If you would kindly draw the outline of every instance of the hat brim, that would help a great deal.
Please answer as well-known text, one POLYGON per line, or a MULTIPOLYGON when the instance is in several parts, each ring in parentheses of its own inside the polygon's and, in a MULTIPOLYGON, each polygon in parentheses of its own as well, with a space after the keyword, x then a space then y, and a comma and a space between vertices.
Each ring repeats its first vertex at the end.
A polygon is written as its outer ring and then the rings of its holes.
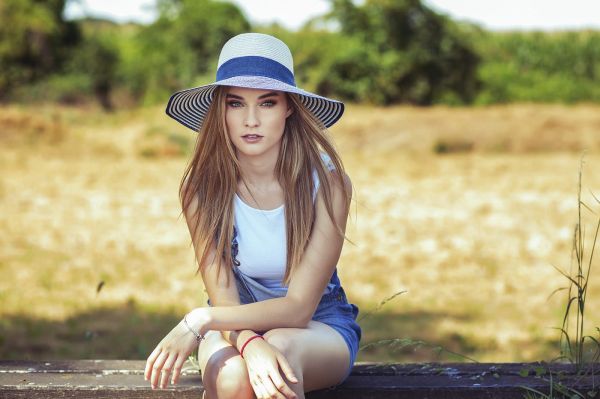
POLYGON ((238 76, 218 81, 212 84, 197 87, 177 92, 171 96, 167 105, 166 114, 185 126, 195 131, 199 131, 208 110, 212 101, 214 89, 218 86, 231 86, 269 90, 275 90, 298 94, 304 106, 327 128, 336 123, 344 113, 344 106, 342 102, 314 94, 272 78, 257 76, 238 76))

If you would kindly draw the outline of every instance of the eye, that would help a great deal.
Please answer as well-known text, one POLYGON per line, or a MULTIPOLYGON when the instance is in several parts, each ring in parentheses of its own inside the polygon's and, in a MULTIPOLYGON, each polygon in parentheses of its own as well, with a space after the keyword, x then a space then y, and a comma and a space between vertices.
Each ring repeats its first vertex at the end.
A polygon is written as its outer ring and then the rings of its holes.
POLYGON ((277 104, 276 101, 272 100, 267 100, 260 105, 267 107, 272 107, 276 105, 277 104))
POLYGON ((227 102, 227 105, 234 108, 241 107, 242 105, 243 104, 239 101, 235 100, 231 100, 227 102))

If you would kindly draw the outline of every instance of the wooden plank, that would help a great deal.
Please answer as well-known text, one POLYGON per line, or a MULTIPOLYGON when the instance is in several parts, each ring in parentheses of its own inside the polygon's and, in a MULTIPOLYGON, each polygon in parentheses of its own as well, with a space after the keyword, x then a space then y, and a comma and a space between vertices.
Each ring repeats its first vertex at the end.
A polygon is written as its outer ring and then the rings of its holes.
POLYGON ((160 399, 165 398, 188 399, 197 399, 201 398, 201 391, 192 391, 194 392, 175 390, 136 391, 128 390, 117 390, 109 388, 100 388, 93 390, 84 390, 80 389, 68 390, 16 390, 12 388, 5 389, 1 387, 0 392, 0 398, 5 399, 43 399, 54 398, 77 399, 113 399, 117 398, 128 399, 160 399))
MULTIPOLYGON (((354 366, 351 375, 450 375, 479 375, 485 373, 498 373, 504 375, 519 375, 523 370, 528 369, 530 374, 534 375, 537 368, 544 368, 553 372, 574 373, 575 369, 574 365, 564 364, 522 363, 434 363, 412 364, 357 362, 354 366)), ((0 372, 44 372, 97 373, 104 372, 123 373, 142 373, 146 362, 142 360, 85 360, 37 361, 0 360, 0 372)), ((184 367, 189 374, 198 373, 188 361, 184 367)), ((600 366, 596 366, 599 373, 600 373, 600 366)))
MULTIPOLYGON (((341 385, 334 388, 311 393, 306 397, 315 399, 326 398, 442 398, 446 399, 461 398, 514 398, 523 397, 527 386, 548 393, 550 385, 547 375, 551 371, 555 377, 560 375, 561 382, 583 393, 596 392, 599 398, 600 378, 596 375, 600 369, 599 365, 595 365, 595 372, 577 376, 573 365, 549 364, 403 364, 357 363, 350 377, 341 385)), ((166 390, 152 390, 143 377, 144 361, 103 360, 75 360, 51 362, 21 361, 0 361, 0 398, 45 398, 49 397, 70 398, 111 398, 117 396, 125 398, 155 398, 162 397, 185 398, 199 398, 202 391, 201 380, 198 372, 188 363, 179 384, 166 390)))
POLYGON ((37 399, 53 397, 60 398, 113 398, 118 397, 135 399, 140 398, 200 398, 203 389, 198 371, 187 361, 178 384, 165 390, 152 390, 148 382, 143 379, 144 361, 114 360, 70 360, 68 361, 0 361, 0 398, 28 398, 37 399))
MULTIPOLYGON (((50 372, 61 373, 65 372, 74 373, 88 373, 95 374, 104 372, 123 373, 121 374, 132 373, 142 373, 145 366, 145 361, 141 360, 72 360, 50 361, 34 361, 6 360, 0 362, 0 373, 5 372, 28 372, 32 373, 39 372, 50 372)), ((198 373, 189 362, 185 362, 185 367, 188 371, 198 373)))
MULTIPOLYGON (((462 375, 484 375, 488 374, 511 375, 520 375, 524 370, 528 370, 528 374, 535 375, 537 370, 543 369, 556 373, 560 372, 562 373, 571 374, 575 372, 575 366, 570 364, 523 363, 434 363, 412 364, 382 363, 363 362, 355 364, 351 375, 462 375)), ((600 373, 600 366, 597 371, 600 373)))

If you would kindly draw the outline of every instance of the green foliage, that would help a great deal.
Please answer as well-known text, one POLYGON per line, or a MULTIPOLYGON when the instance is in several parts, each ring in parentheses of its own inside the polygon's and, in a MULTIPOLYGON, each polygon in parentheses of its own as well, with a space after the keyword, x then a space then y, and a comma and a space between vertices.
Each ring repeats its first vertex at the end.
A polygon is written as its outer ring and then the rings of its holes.
POLYGON ((65 50, 65 57, 60 66, 51 70, 45 78, 28 84, 16 87, 12 92, 12 97, 21 101, 35 102, 40 100, 73 104, 82 103, 95 96, 106 111, 112 109, 112 102, 110 96, 112 89, 119 84, 117 74, 117 70, 120 60, 117 45, 119 39, 116 32, 117 25, 103 21, 93 20, 86 20, 79 23, 80 36, 78 44, 65 50), (113 26, 107 29, 106 24, 113 26))
POLYGON ((376 54, 363 44, 358 38, 345 36, 334 32, 305 29, 294 33, 288 32, 278 27, 271 27, 262 31, 273 35, 284 41, 289 46, 294 57, 295 78, 298 85, 310 91, 315 91, 322 95, 339 97, 354 101, 369 101, 376 97, 370 91, 373 79, 371 72, 376 66, 376 54))
POLYGON ((69 49, 79 41, 79 33, 76 24, 62 20, 62 13, 66 0, 1 0, 0 5, 0 99, 6 99, 14 88, 24 84, 29 84, 47 76, 61 67, 65 60, 69 49))
POLYGON ((56 102, 67 104, 78 104, 85 100, 86 97, 92 93, 92 84, 89 76, 82 72, 66 74, 62 73, 57 73, 49 75, 45 78, 30 84, 16 87, 12 92, 12 98, 17 99, 22 102, 33 103, 41 101, 56 102))
POLYGON ((386 104, 402 102, 422 105, 426 105, 452 98, 452 102, 469 102, 477 91, 476 70, 479 59, 455 24, 449 19, 434 12, 422 4, 420 0, 367 0, 363 6, 357 6, 350 0, 332 0, 333 10, 330 16, 339 22, 341 29, 340 36, 354 39, 341 41, 338 51, 334 52, 331 72, 319 86, 340 88, 339 95, 354 100, 386 104), (347 87, 359 77, 360 81, 349 94, 347 87))
POLYGON ((284 40, 290 47, 294 56, 296 78, 300 85, 323 95, 337 97, 352 101, 385 104, 404 102, 416 104, 431 104, 435 102, 466 103, 474 97, 477 87, 475 76, 477 57, 470 49, 459 28, 450 21, 423 6, 419 0, 401 1, 370 0, 360 7, 348 0, 332 1, 333 11, 323 19, 338 22, 341 31, 319 30, 316 23, 309 24, 298 32, 290 33, 276 26, 263 30, 284 40))
POLYGON ((483 104, 520 101, 557 102, 600 101, 600 88, 597 82, 600 77, 600 32, 589 31, 548 33, 528 32, 493 33, 480 31, 471 35, 473 43, 484 61, 478 72, 478 76, 482 83, 482 89, 476 99, 477 103, 483 104))
POLYGON ((124 75, 131 90, 147 104, 165 100, 173 91, 212 80, 216 69, 216 59, 223 44, 234 35, 250 30, 250 25, 235 5, 229 3, 206 0, 159 0, 160 16, 156 22, 142 29, 128 46, 130 51, 125 57, 124 75))
POLYGON ((440 103, 452 105, 505 103, 519 101, 556 102, 600 101, 600 32, 589 31, 552 33, 530 32, 493 33, 469 24, 457 23, 431 10, 419 0, 366 0, 358 5, 353 0, 330 0, 332 8, 329 14, 314 19, 298 32, 290 32, 278 26, 252 27, 234 3, 213 0, 157 0, 158 20, 147 26, 131 24, 121 25, 102 20, 63 21, 62 14, 66 0, 1 0, 0 5, 0 100, 82 102, 95 97, 106 110, 124 97, 132 104, 150 104, 164 102, 173 91, 214 81, 218 53, 226 40, 239 33, 253 30, 273 34, 286 42, 294 53, 296 80, 299 86, 321 94, 351 101, 386 105, 397 103, 424 105, 440 103))
MULTIPOLYGON (((119 61, 119 56, 116 43, 118 39, 116 35, 112 32, 103 32, 98 29, 95 29, 90 32, 86 32, 83 39, 66 64, 64 76, 68 78, 75 78, 83 75, 87 81, 86 90, 80 92, 80 94, 95 95, 102 106, 105 110, 110 110, 113 108, 110 96, 113 87, 117 85, 117 69, 119 61)), ((63 92, 63 94, 68 96, 77 97, 76 93, 63 92)))

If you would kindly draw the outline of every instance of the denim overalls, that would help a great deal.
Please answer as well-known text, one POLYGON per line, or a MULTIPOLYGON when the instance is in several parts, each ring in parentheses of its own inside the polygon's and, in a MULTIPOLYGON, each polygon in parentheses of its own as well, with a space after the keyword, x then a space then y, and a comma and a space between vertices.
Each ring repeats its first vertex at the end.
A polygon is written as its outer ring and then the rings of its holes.
MULTIPOLYGON (((361 329, 356 320, 358 313, 358 307, 348 302, 344 291, 341 285, 336 268, 327 287, 326 293, 322 297, 311 319, 328 325, 340 333, 349 348, 350 356, 350 364, 344 379, 348 377, 357 355, 359 343, 361 336, 361 329)), ((237 269, 239 263, 236 259, 238 247, 237 240, 237 232, 234 225, 232 245, 233 270, 241 303, 246 304, 273 298, 285 296, 286 291, 273 289, 266 287, 256 280, 237 269)))

